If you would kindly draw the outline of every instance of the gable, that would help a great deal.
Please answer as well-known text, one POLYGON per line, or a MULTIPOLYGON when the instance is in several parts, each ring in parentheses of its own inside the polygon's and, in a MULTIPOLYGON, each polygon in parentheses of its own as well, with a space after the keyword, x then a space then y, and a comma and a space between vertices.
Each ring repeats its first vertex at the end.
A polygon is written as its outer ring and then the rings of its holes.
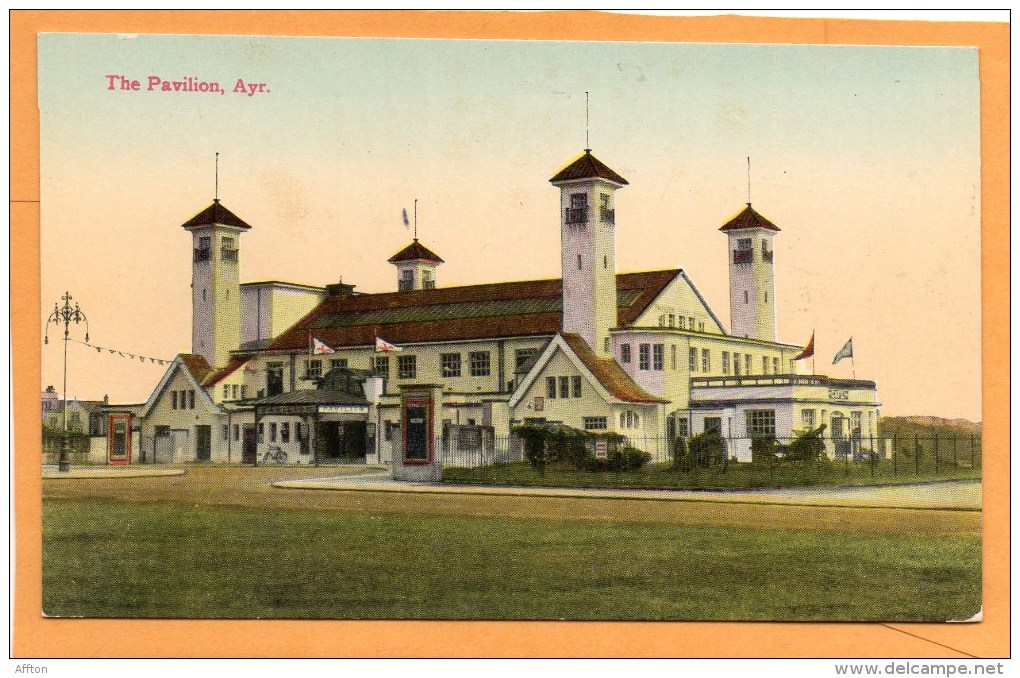
MULTIPOLYGON (((150 415, 154 409, 162 409, 166 402, 172 400, 171 392, 195 392, 195 408, 202 407, 216 412, 220 411, 218 407, 212 400, 204 388, 200 385, 195 376, 185 361, 185 353, 176 357, 140 411, 138 416, 142 418, 150 415)), ((189 409, 187 408, 174 408, 170 409, 189 409)))
POLYGON ((680 318, 684 318, 683 329, 697 329, 700 323, 704 324, 704 332, 715 334, 726 334, 725 328, 688 276, 682 271, 674 279, 644 310, 632 325, 634 327, 669 327, 670 315, 674 316, 675 327, 680 327, 680 318), (696 328, 691 328, 689 325, 691 317, 695 318, 696 328))

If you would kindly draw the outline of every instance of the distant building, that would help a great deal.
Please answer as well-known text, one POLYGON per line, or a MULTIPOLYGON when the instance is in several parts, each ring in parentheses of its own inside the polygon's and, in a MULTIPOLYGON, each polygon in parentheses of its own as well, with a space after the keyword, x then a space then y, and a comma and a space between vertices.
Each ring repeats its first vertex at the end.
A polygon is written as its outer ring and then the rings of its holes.
POLYGON ((782 437, 826 423, 836 440, 860 440, 877 434, 878 404, 874 382, 798 374, 796 358, 802 346, 776 341, 774 238, 780 229, 748 204, 719 229, 727 236, 731 310, 729 331, 682 269, 619 274, 615 260, 616 194, 629 183, 587 150, 549 180, 560 191, 561 278, 441 287, 436 276, 442 258, 416 239, 388 260, 396 269, 396 291, 366 294, 345 283, 319 287, 276 281, 240 283, 241 236, 252 228, 217 200, 182 226, 192 234, 192 350, 176 358, 140 411, 140 461, 251 462, 271 448, 286 452, 288 462, 354 458, 386 463, 402 451, 401 391, 432 388, 438 395, 431 403, 444 427, 481 427, 506 437, 514 424, 529 421, 558 422, 581 430, 617 432, 662 458, 673 438, 715 429, 729 438, 733 457, 749 460, 752 436, 782 437))

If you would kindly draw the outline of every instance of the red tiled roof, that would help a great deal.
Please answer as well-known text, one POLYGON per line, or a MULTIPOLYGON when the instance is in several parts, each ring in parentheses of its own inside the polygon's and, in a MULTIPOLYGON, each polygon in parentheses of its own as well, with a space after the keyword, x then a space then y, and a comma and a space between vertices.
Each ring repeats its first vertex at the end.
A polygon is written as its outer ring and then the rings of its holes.
POLYGON ((622 368, 613 358, 597 356, 584 339, 576 334, 565 332, 562 336, 571 349, 605 389, 616 398, 627 402, 645 404, 670 402, 664 399, 653 396, 640 387, 622 368))
POLYGON ((215 224, 237 227, 244 230, 249 230, 251 227, 225 207, 216 199, 211 205, 197 214, 181 226, 185 229, 215 224))
POLYGON ((778 232, 780 229, 769 220, 757 212, 752 208, 750 203, 747 203, 746 207, 742 210, 718 230, 722 231, 726 231, 742 229, 761 228, 778 232))
POLYGON ((225 366, 216 370, 211 370, 200 383, 204 387, 206 387, 214 385, 231 374, 250 360, 251 356, 237 358, 231 358, 225 366))
POLYGON ((420 244, 416 237, 412 243, 388 259, 388 263, 395 263, 405 261, 422 260, 437 263, 444 263, 442 259, 428 248, 420 244))
MULTIPOLYGON (((322 303, 269 345, 268 350, 307 350, 311 336, 332 346, 372 346, 377 335, 394 344, 523 336, 555 335, 561 328, 562 305, 561 279, 549 279, 375 294, 329 296, 322 303)), ((617 275, 618 326, 629 326, 681 271, 665 270, 617 275)))
POLYGON ((203 356, 192 354, 179 354, 180 359, 198 383, 201 384, 203 380, 209 373, 212 369, 205 358, 203 356))
POLYGON ((580 179, 599 178, 605 179, 621 185, 629 185, 625 179, 591 154, 590 149, 586 149, 584 154, 565 167, 550 179, 551 183, 580 179))

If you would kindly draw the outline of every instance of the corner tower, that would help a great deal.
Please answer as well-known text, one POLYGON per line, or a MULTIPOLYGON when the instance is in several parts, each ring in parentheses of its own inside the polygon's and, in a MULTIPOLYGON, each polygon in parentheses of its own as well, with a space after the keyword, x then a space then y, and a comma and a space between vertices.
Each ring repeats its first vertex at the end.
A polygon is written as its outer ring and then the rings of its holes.
POLYGON ((595 157, 589 149, 549 180, 561 193, 562 327, 564 331, 579 334, 599 356, 612 357, 612 348, 609 330, 617 325, 617 308, 615 254, 615 191, 629 184, 626 180, 595 157))
POLYGON ((239 235, 252 228, 215 199, 212 204, 181 226, 193 236, 192 313, 192 353, 203 356, 213 368, 227 364, 230 352, 237 349, 241 342, 241 305, 239 279, 239 235))
POLYGON ((428 289, 434 289, 436 285, 436 267, 444 262, 439 256, 423 245, 415 238, 412 243, 391 257, 388 262, 396 266, 398 274, 398 291, 406 291, 428 289))
POLYGON ((775 307, 773 238, 780 230, 777 226, 754 210, 749 201, 743 210, 719 229, 728 235, 731 335, 771 341, 776 341, 776 320, 775 307))

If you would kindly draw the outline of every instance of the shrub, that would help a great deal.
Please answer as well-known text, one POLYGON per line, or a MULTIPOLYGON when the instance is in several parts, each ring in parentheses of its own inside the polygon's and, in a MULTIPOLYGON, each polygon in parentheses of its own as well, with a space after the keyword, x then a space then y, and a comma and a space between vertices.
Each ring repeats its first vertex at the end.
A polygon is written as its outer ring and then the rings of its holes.
POLYGON ((607 462, 607 468, 614 471, 630 471, 639 469, 646 464, 651 461, 651 454, 637 449, 630 446, 626 446, 612 451, 607 462))
POLYGON ((823 424, 816 429, 799 432, 797 436, 788 446, 785 457, 788 461, 797 461, 814 462, 823 457, 824 448, 823 433, 827 425, 823 424))
POLYGON ((674 468, 685 471, 689 471, 691 466, 691 461, 686 438, 681 436, 676 438, 673 442, 672 449, 672 456, 674 468))
POLYGON ((772 436, 754 437, 751 443, 752 463, 769 463, 774 461, 776 457, 776 441, 772 436))
POLYGON ((721 434, 715 431, 706 431, 706 432, 692 436, 688 442, 689 453, 692 466, 706 468, 718 465, 726 465, 727 458, 726 451, 726 444, 721 434))
POLYGON ((547 431, 544 427, 532 425, 522 425, 514 428, 513 432, 523 440, 524 446, 524 456, 531 466, 542 471, 549 460, 546 444, 547 431))

